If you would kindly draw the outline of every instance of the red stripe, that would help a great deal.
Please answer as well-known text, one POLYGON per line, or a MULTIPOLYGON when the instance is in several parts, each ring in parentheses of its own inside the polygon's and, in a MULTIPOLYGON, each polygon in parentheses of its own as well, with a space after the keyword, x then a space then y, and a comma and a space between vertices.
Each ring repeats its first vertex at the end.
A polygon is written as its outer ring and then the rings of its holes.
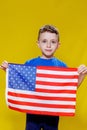
POLYGON ((50 74, 44 74, 38 73, 37 72, 36 77, 43 77, 52 78, 56 78, 69 79, 73 79, 71 78, 76 79, 79 77, 77 75, 71 76, 73 75, 62 75, 50 74))
POLYGON ((31 110, 22 109, 22 110, 18 108, 16 108, 9 106, 9 108, 17 111, 28 113, 34 114, 38 114, 39 113, 41 115, 45 115, 58 116, 74 116, 75 114, 76 113, 65 112, 67 113, 63 112, 49 112, 41 111, 43 112, 39 111, 31 110))
POLYGON ((56 71, 62 71, 60 72, 65 71, 69 71, 67 72, 71 71, 73 72, 78 70, 76 69, 78 68, 69 68, 63 67, 59 67, 53 66, 55 67, 51 66, 53 67, 49 66, 37 66, 37 69, 39 69, 43 70, 41 69, 45 70, 49 70, 53 71, 51 70, 56 71))
POLYGON ((8 99, 8 102, 14 104, 21 105, 24 106, 22 105, 31 106, 35 107, 33 106, 37 107, 41 107, 45 108, 43 107, 50 108, 66 108, 64 109, 68 108, 75 109, 75 105, 67 105, 53 104, 47 104, 37 103, 25 102, 21 101, 17 101, 17 98, 15 101, 10 99, 8 99))
POLYGON ((61 93, 74 94, 76 94, 76 90, 54 90, 48 89, 44 89, 40 88, 42 89, 36 88, 36 91, 39 92, 52 93, 58 93, 56 94, 61 93))
POLYGON ((77 83, 72 83, 74 82, 66 83, 60 83, 50 82, 40 81, 36 81, 36 84, 46 85, 55 86, 77 86, 79 84, 77 83))
POLYGON ((33 95, 25 94, 17 93, 13 92, 15 93, 11 92, 8 92, 8 95, 11 96, 19 97, 23 98, 27 98, 36 99, 49 100, 53 100, 57 101, 55 100, 66 101, 76 101, 76 98, 72 97, 74 98, 66 97, 54 97, 40 96, 35 95, 31 94, 33 95))

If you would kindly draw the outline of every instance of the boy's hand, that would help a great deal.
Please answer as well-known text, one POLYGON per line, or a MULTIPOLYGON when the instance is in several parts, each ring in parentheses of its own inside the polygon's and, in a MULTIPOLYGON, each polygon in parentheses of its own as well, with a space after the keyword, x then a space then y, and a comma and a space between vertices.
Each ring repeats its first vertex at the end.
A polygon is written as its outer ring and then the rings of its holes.
POLYGON ((3 61, 0 67, 2 69, 3 69, 5 72, 8 67, 8 62, 7 61, 3 61))
POLYGON ((81 84, 87 74, 87 67, 84 65, 80 65, 78 68, 79 77, 78 82, 78 86, 81 84))
POLYGON ((87 67, 84 65, 80 65, 78 68, 78 73, 81 74, 86 75, 87 73, 87 67))

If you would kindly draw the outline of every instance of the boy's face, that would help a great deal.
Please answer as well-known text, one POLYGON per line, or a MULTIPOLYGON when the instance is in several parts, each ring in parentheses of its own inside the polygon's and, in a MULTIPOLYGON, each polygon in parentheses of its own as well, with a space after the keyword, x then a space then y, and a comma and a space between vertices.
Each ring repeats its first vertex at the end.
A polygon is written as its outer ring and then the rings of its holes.
POLYGON ((58 37, 55 33, 45 32, 43 33, 41 33, 38 41, 38 45, 41 50, 42 54, 42 57, 45 58, 52 58, 55 52, 59 46, 58 37))

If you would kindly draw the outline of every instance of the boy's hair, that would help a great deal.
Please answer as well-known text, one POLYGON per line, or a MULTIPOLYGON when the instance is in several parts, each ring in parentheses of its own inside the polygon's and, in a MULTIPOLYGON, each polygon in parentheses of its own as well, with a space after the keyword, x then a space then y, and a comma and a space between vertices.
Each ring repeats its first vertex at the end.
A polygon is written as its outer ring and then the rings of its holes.
POLYGON ((55 27, 51 25, 45 25, 39 29, 38 35, 38 39, 39 41, 40 34, 45 32, 56 33, 54 34, 58 35, 58 42, 59 40, 59 32, 56 27, 55 27))

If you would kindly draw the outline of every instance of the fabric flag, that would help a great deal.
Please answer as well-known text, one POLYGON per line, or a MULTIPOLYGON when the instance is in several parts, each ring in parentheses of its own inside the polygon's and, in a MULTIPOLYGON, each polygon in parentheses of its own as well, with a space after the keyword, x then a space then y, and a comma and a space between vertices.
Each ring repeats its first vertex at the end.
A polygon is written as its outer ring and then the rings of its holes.
POLYGON ((65 68, 45 66, 36 66, 38 67, 24 65, 22 64, 9 64, 9 66, 6 72, 6 95, 7 103, 8 107, 14 110, 21 111, 19 112, 24 112, 34 114, 48 115, 59 116, 74 116, 75 114, 76 100, 76 96, 78 81, 78 75, 77 68, 65 68))

